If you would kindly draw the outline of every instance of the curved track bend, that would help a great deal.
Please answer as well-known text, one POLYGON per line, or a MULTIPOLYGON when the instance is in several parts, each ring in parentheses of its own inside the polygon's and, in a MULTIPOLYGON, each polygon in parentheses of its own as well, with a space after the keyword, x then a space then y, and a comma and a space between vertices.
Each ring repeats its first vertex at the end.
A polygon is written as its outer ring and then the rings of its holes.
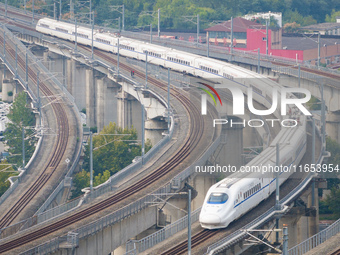
MULTIPOLYGON (((171 96, 177 99, 184 107, 188 114, 189 126, 188 135, 180 148, 176 153, 153 172, 140 180, 133 185, 117 193, 106 199, 88 207, 88 208, 78 211, 65 218, 58 220, 48 225, 36 230, 32 230, 29 234, 24 234, 19 237, 15 237, 11 240, 4 240, 4 242, 0 243, 0 253, 6 252, 52 233, 72 224, 77 222, 120 202, 125 199, 141 191, 166 175, 181 164, 195 149, 198 150, 197 146, 202 139, 204 128, 204 121, 198 109, 199 109, 192 101, 177 89, 171 89, 171 96)), ((166 91, 167 87, 166 85, 152 78, 147 81, 153 85, 166 91)), ((112 63, 116 61, 108 54, 95 49, 95 54, 99 55, 112 63)), ((120 65, 121 67, 129 72, 131 68, 126 65, 120 65)), ((135 70, 135 75, 142 77, 144 77, 143 73, 135 70)), ((199 151, 203 150, 199 147, 199 151)))

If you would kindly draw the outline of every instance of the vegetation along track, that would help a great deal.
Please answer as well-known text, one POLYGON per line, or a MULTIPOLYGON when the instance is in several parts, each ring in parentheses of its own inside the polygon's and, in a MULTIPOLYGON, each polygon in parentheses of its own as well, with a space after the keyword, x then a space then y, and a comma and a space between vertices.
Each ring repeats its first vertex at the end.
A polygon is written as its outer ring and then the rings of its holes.
MULTIPOLYGON (((0 229, 5 227, 9 225, 32 200, 35 196, 49 180, 60 163, 66 149, 69 135, 69 124, 65 110, 65 106, 60 103, 52 103, 52 108, 54 113, 56 117, 57 125, 56 123, 57 131, 56 142, 54 146, 53 152, 46 167, 35 181, 29 188, 15 203, 0 220, 0 229)), ((44 81, 40 81, 40 89, 45 97, 47 97, 50 102, 54 101, 56 98, 51 90, 47 86, 44 81)), ((15 52, 14 45, 8 43, 6 44, 7 54, 11 54, 11 57, 15 59, 15 52)), ((38 80, 37 79, 37 75, 32 68, 28 66, 28 74, 30 79, 34 81, 38 80)), ((25 70, 25 60, 18 56, 18 67, 25 70)), ((3 49, 3 35, 0 35, 0 45, 3 49)))
MULTIPOLYGON (((73 214, 48 225, 12 240, 6 242, 6 239, 0 246, 0 254, 47 235, 90 216, 107 208, 119 202, 140 191, 167 174, 176 167, 180 165, 190 154, 196 147, 203 135, 204 125, 203 119, 197 107, 186 97, 179 91, 171 90, 171 95, 179 101, 187 111, 189 116, 189 128, 188 135, 180 148, 170 159, 165 162, 156 170, 134 184, 106 199, 73 214)), ((168 86, 152 78, 148 80, 150 84, 152 84, 166 91, 168 86)), ((96 50, 95 53, 104 55, 107 60, 114 63, 116 61, 107 55, 111 54, 101 52, 96 50)), ((121 68, 128 71, 131 69, 126 65, 121 65, 121 68)), ((135 70, 135 75, 143 77, 143 73, 135 70)))

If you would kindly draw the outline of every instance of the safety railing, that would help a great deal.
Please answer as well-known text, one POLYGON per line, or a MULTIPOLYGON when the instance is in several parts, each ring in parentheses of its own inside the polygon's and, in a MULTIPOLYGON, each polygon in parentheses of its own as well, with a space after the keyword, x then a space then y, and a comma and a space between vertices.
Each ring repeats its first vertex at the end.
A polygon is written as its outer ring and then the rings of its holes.
MULTIPOLYGON (((126 247, 127 251, 131 251, 131 252, 135 250, 135 254, 141 253, 172 236, 177 233, 188 227, 188 217, 187 215, 182 218, 169 225, 154 233, 149 235, 146 237, 139 240, 132 240, 128 242, 126 247)), ((198 221, 201 208, 197 209, 191 213, 191 224, 192 224, 197 221, 198 221)))
POLYGON ((340 219, 338 219, 338 220, 328 227, 315 235, 307 239, 301 243, 295 246, 288 250, 288 254, 291 255, 302 255, 306 253, 319 245, 323 243, 335 235, 339 233, 340 233, 340 219))
POLYGON ((287 67, 275 65, 272 67, 272 71, 275 72, 288 75, 289 76, 299 77, 299 74, 301 79, 304 79, 312 81, 318 83, 323 83, 326 85, 334 87, 338 87, 338 81, 334 79, 328 78, 324 76, 321 76, 317 74, 300 70, 300 75, 297 67, 287 67))
MULTIPOLYGON (((173 183, 169 182, 168 184, 152 193, 124 207, 113 213, 101 218, 100 219, 82 227, 73 231, 73 232, 78 233, 78 238, 83 238, 89 235, 91 235, 110 225, 112 225, 148 207, 151 203, 157 199, 153 194, 157 194, 157 197, 166 198, 166 193, 170 193, 173 189, 173 183)), ((199 161, 202 165, 204 159, 206 160, 213 152, 215 147, 216 149, 219 144, 219 139, 217 139, 201 157, 199 161)), ((185 173, 186 179, 189 175, 188 174, 194 172, 191 170, 185 170, 190 172, 185 173)), ((50 246, 44 244, 48 248, 48 250, 50 246)), ((185 180, 182 177, 181 180, 185 180)), ((43 247, 40 249, 44 249, 43 247)))
MULTIPOLYGON (((5 45, 4 52, 0 52, 0 57, 8 68, 14 75, 14 79, 18 80, 24 87, 34 102, 36 102, 37 89, 34 81, 26 75, 25 71, 18 68, 17 63, 19 56, 29 62, 29 67, 40 71, 40 81, 48 82, 50 85, 55 84, 64 90, 64 94, 68 97, 71 102, 74 102, 74 98, 65 90, 61 84, 46 68, 6 27, 2 26, 0 30, 3 32, 5 45), (16 45, 16 49, 13 57, 13 52, 9 49, 8 45, 16 45)), ((31 159, 25 167, 25 169, 13 184, 0 198, 0 204, 12 193, 19 184, 22 178, 26 175, 30 165, 37 154, 39 150, 43 137, 44 136, 40 136, 36 149, 31 159)), ((7 233, 13 233, 14 229, 26 228, 32 226, 32 224, 36 224, 36 218, 30 218, 25 222, 21 222, 4 230, 1 230, 1 238, 7 237, 7 233)), ((72 172, 76 166, 76 163, 80 156, 81 148, 79 145, 77 149, 77 154, 70 169, 68 174, 72 172)), ((74 104, 75 114, 80 113, 79 112, 74 104)), ((78 115, 78 123, 80 123, 80 118, 78 115)))
POLYGON ((194 163, 188 167, 183 171, 177 175, 173 178, 172 183, 173 188, 181 187, 180 186, 180 184, 195 172, 195 166, 203 166, 208 159, 213 153, 219 145, 221 141, 220 135, 211 145, 203 155, 194 163))

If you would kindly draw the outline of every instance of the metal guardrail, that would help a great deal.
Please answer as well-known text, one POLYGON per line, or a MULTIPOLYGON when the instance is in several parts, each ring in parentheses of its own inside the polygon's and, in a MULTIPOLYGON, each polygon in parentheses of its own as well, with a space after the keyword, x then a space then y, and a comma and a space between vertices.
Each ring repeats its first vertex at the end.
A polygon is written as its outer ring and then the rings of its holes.
MULTIPOLYGON (((171 224, 152 234, 148 235, 148 236, 136 241, 137 240, 132 240, 127 243, 126 247, 127 251, 133 252, 131 251, 134 251, 136 255, 137 254, 143 252, 157 244, 165 240, 175 234, 179 232, 188 227, 188 217, 187 215, 171 224)), ((191 213, 191 224, 192 224, 197 221, 198 221, 200 212, 201 211, 201 207, 191 213)))
MULTIPOLYGON (((36 101, 36 97, 32 90, 28 86, 22 77, 24 77, 20 69, 17 68, 15 59, 11 58, 8 50, 4 49, 3 53, 0 53, 0 57, 3 62, 7 67, 13 73, 15 77, 14 78, 20 82, 26 89, 29 95, 33 101, 36 101)), ((32 162, 31 158, 25 167, 25 171, 22 171, 15 182, 12 184, 0 198, 0 203, 1 205, 16 188, 19 184, 21 180, 27 173, 27 169, 32 162)), ((5 44, 18 45, 18 50, 25 49, 25 46, 3 25, 0 30, 3 31, 5 44)), ((36 155, 40 148, 41 143, 43 138, 40 137, 33 156, 36 155)))
MULTIPOLYGON (((47 69, 17 38, 5 27, 0 27, 4 32, 6 44, 17 45, 17 55, 25 59, 27 53, 27 59, 30 63, 30 67, 37 65, 37 68, 40 72, 40 80, 47 81, 52 80, 52 82, 60 87, 71 102, 74 102, 74 99, 62 85, 47 69)), ((16 61, 14 58, 10 58, 9 52, 6 49, 6 53, 0 53, 0 57, 8 68, 14 75, 14 79, 19 81, 26 90, 31 98, 35 103, 37 101, 36 96, 36 88, 35 81, 32 81, 28 76, 28 83, 26 83, 26 78, 26 73, 16 66, 16 61), (31 86, 33 89, 32 91, 31 86)), ((40 145, 44 136, 41 136, 36 147, 36 149, 32 157, 28 163, 25 167, 26 170, 22 172, 22 173, 9 189, 0 197, 0 204, 12 193, 19 184, 22 178, 27 174, 28 168, 32 162, 34 157, 38 152, 40 148, 40 145)), ((4 233, 12 233, 14 229, 20 229, 21 227, 28 228, 37 221, 33 218, 26 221, 27 222, 22 222, 1 230, 1 236, 3 237, 7 235, 4 233)), ((69 170, 68 175, 73 172, 76 166, 76 163, 80 156, 81 151, 78 147, 78 153, 74 162, 69 170)), ((79 112, 76 106, 74 104, 75 112, 79 114, 79 112)), ((80 124, 80 115, 77 120, 80 124)))
MULTIPOLYGON (((301 70, 300 71, 300 78, 303 79, 309 80, 317 83, 321 83, 322 82, 327 85, 332 87, 339 88, 340 88, 339 82, 336 80, 332 79, 312 73, 301 70)), ((290 67, 286 67, 276 65, 272 67, 272 71, 275 72, 288 75, 290 76, 299 77, 299 72, 298 68, 290 67)))
MULTIPOLYGON (((178 187, 174 187, 172 182, 169 182, 168 184, 152 193, 124 207, 113 213, 99 219, 91 223, 73 231, 73 232, 78 233, 78 238, 83 238, 89 235, 91 235, 97 232, 103 228, 116 223, 148 207, 151 203, 157 199, 157 197, 165 198, 167 193, 172 191, 178 187), (157 196, 152 195, 157 193, 157 196)), ((33 254, 33 250, 34 251, 39 248, 39 250, 42 254, 46 254, 43 252, 51 252, 51 246, 56 250, 60 248, 55 246, 57 241, 54 241, 49 244, 44 244, 38 247, 32 249, 22 254, 33 254)), ((219 145, 219 138, 209 147, 209 149, 204 153, 208 155, 202 155, 199 160, 207 159, 218 145, 219 145)), ((189 177, 188 173, 193 171, 186 169, 185 176, 189 177)))
MULTIPOLYGON (((238 61, 249 64, 257 65, 258 61, 258 53, 254 51, 249 51, 233 49, 232 55, 229 47, 225 47, 213 45, 209 45, 209 56, 230 61, 238 61)), ((168 47, 179 49, 185 49, 186 52, 207 56, 207 44, 192 42, 188 41, 165 38, 159 38, 156 36, 152 36, 152 43, 168 47)), ((262 54, 260 55, 261 66, 269 67, 271 62, 282 63, 291 65, 295 65, 299 64, 302 66, 314 69, 318 69, 327 72, 336 74, 340 74, 339 71, 327 68, 312 66, 309 61, 302 61, 294 59, 277 56, 262 54)), ((133 32, 123 31, 120 33, 124 36, 148 42, 150 42, 150 34, 133 32)))
POLYGON ((188 167, 183 171, 174 177, 172 181, 172 185, 175 189, 175 187, 180 187, 180 184, 195 172, 195 166, 198 165, 204 165, 205 163, 212 154, 217 148, 219 145, 221 141, 221 137, 219 136, 207 150, 196 162, 188 167))
MULTIPOLYGON (((137 161, 131 164, 114 175, 110 177, 110 178, 107 182, 96 187, 85 198, 83 197, 79 198, 52 208, 46 211, 44 211, 62 189, 64 186, 64 180, 62 179, 57 187, 49 197, 39 209, 36 214, 32 217, 26 220, 13 225, 7 227, 1 230, 1 238, 5 238, 15 233, 19 230, 23 230, 48 220, 55 217, 59 216, 67 212, 76 208, 82 204, 90 201, 104 194, 117 188, 116 185, 125 178, 130 175, 136 170, 141 168, 143 166, 141 157, 137 161)), ((152 158, 157 151, 167 143, 171 140, 173 134, 174 128, 174 122, 172 114, 170 117, 171 121, 170 129, 170 133, 168 134, 148 151, 143 158, 143 163, 145 163, 152 158)), ((74 169, 75 165, 73 164, 71 168, 66 175, 66 177, 70 177, 74 169)), ((80 150, 77 157, 78 159, 80 156, 80 150)), ((19 184, 15 184, 14 188, 19 184)), ((161 99, 158 95, 154 95, 157 96, 161 99)))
POLYGON ((339 233, 340 233, 340 219, 338 219, 338 220, 328 227, 311 237, 307 239, 301 243, 295 246, 288 250, 288 254, 291 255, 302 255, 306 253, 319 245, 323 243, 335 235, 339 233))

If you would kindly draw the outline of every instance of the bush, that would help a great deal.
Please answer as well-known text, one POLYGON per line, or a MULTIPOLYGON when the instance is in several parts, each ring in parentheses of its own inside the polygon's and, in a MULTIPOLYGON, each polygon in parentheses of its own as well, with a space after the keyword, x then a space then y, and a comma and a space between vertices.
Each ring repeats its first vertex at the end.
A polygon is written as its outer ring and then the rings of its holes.
POLYGON ((8 91, 7 94, 9 96, 13 96, 13 92, 12 91, 8 91))

